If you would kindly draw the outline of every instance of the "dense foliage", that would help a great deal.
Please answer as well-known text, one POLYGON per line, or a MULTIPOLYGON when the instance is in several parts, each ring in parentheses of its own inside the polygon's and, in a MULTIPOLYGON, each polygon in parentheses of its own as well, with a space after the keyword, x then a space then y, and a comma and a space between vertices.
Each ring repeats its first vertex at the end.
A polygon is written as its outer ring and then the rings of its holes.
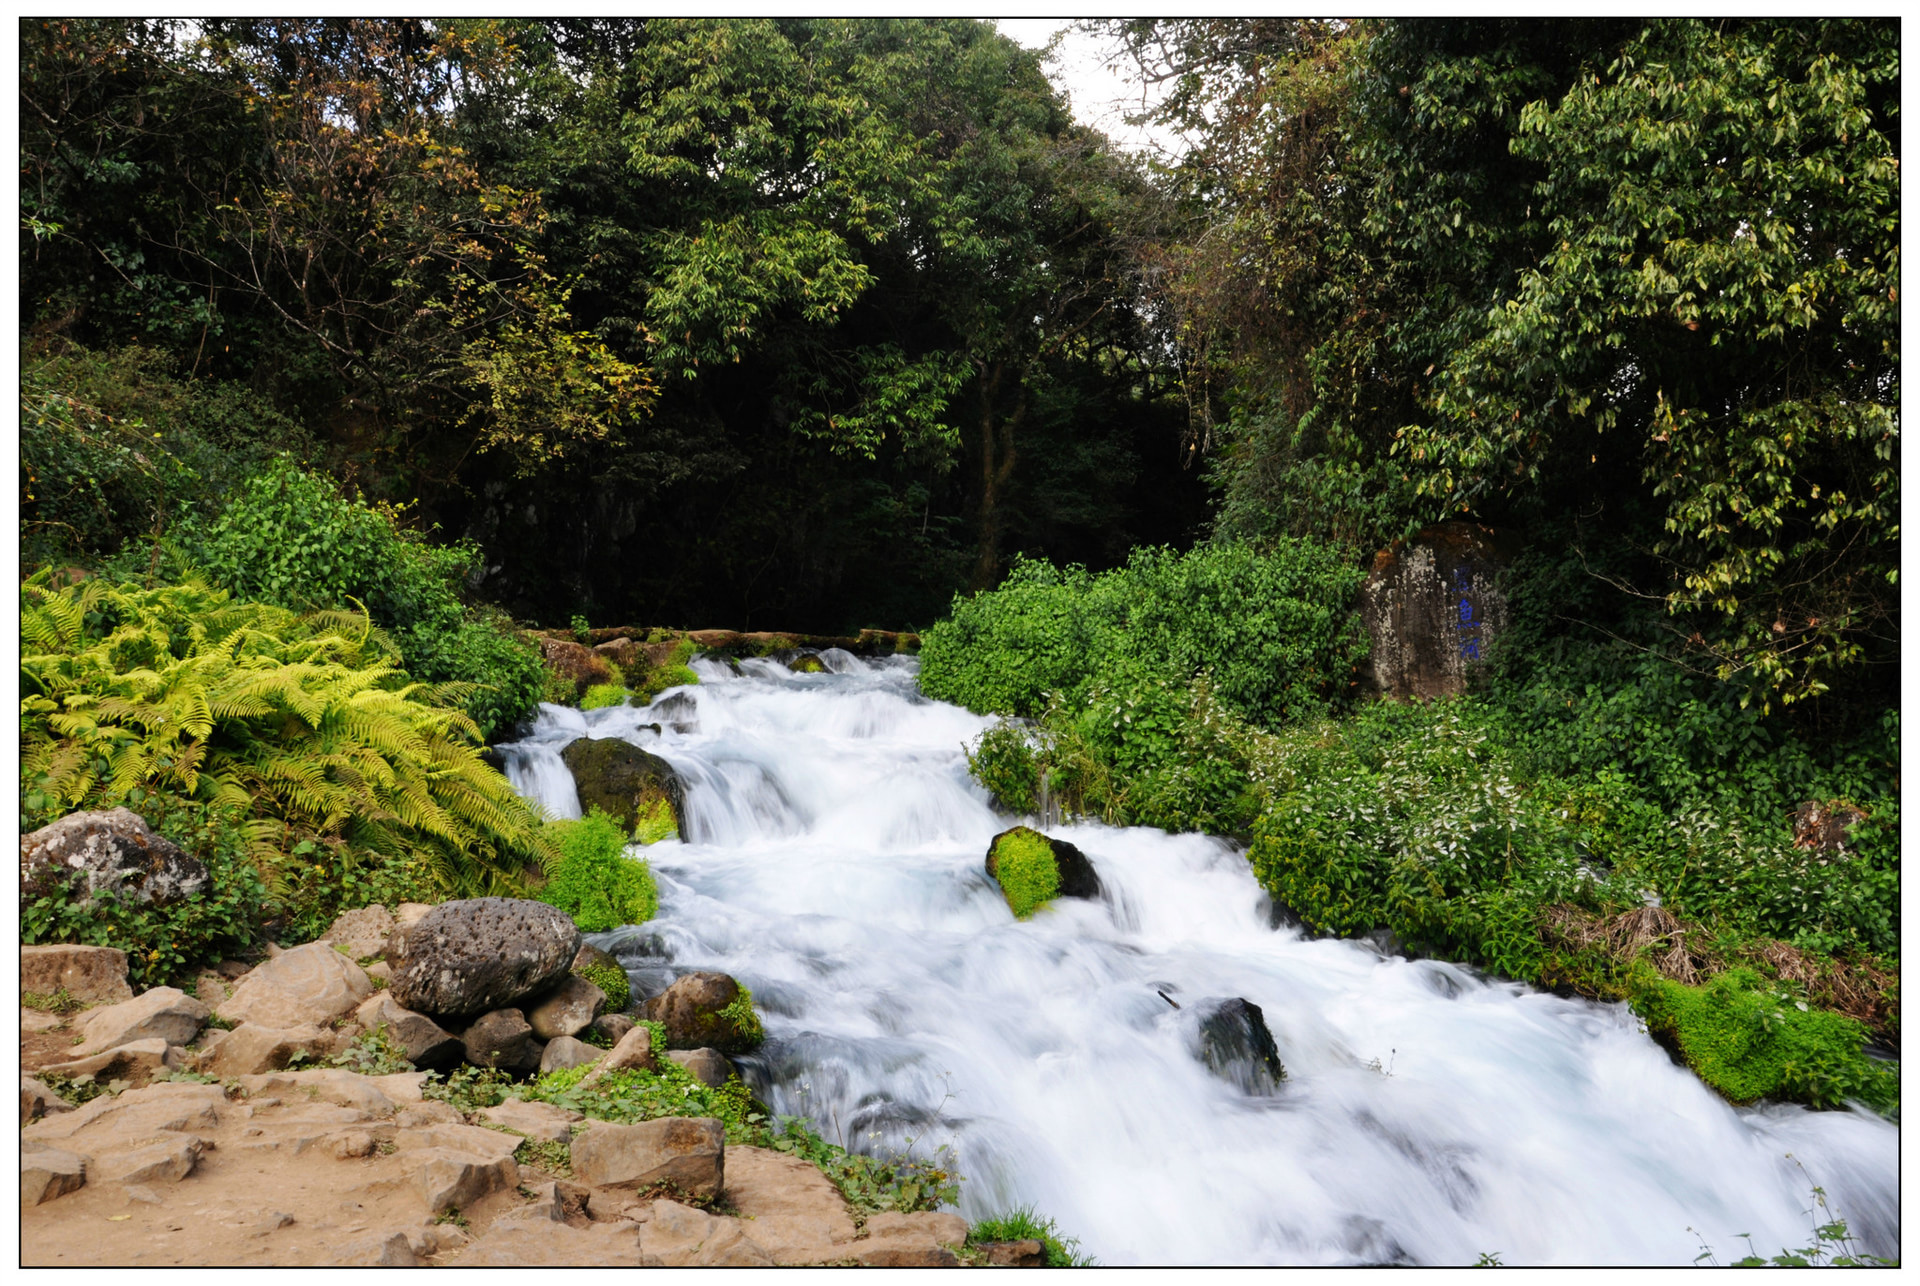
POLYGON ((629 838, 618 821, 596 807, 583 818, 548 823, 552 844, 560 855, 545 884, 536 890, 535 897, 567 912, 584 932, 602 932, 625 925, 640 924, 652 919, 658 908, 658 891, 647 862, 624 855, 629 838))
POLYGON ((136 790, 201 802, 239 814, 253 860, 276 896, 294 897, 316 915, 356 891, 353 873, 384 867, 411 868, 414 887, 468 895, 513 892, 554 855, 530 808, 479 758, 476 727, 458 708, 462 686, 410 683, 365 615, 335 612, 307 614, 236 599, 198 583, 142 591, 91 579, 57 589, 44 569, 21 585, 21 768, 25 825, 81 808, 111 807, 136 790))

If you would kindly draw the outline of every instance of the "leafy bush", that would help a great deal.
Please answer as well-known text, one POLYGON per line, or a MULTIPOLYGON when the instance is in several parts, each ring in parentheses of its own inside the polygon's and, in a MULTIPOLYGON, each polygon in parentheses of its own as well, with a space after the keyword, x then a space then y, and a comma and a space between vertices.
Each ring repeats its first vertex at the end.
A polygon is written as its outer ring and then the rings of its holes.
POLYGON ((579 967, 573 971, 576 975, 592 983, 607 996, 607 1012, 616 1013, 626 1010, 632 1001, 630 980, 624 970, 615 964, 596 962, 579 967))
POLYGON ((658 911, 658 891, 646 861, 624 856, 628 837, 620 822, 597 807, 581 819, 549 823, 547 829, 559 857, 545 885, 535 891, 534 896, 567 912, 584 932, 602 932, 622 925, 645 923, 658 911))
POLYGON ((400 525, 398 511, 342 497, 331 482, 282 460, 243 485, 216 518, 196 524, 187 538, 194 558, 205 573, 240 597, 301 610, 344 609, 360 603, 376 625, 391 632, 411 675, 432 682, 463 681, 472 685, 465 706, 485 737, 530 713, 544 686, 543 670, 536 650, 504 633, 501 623, 471 616, 461 601, 460 586, 480 555, 469 542, 437 547, 400 525))
POLYGON ((1002 721, 984 731, 966 751, 970 772, 990 793, 997 807, 1015 814, 1033 813, 1038 809, 1041 772, 1030 733, 1022 725, 1002 721))
MULTIPOLYGON (((162 909, 105 894, 87 900, 84 878, 56 882, 54 891, 21 905, 22 943, 74 943, 114 947, 127 952, 129 979, 141 988, 189 983, 197 966, 243 952, 255 944, 265 912, 266 890, 249 857, 250 842, 240 816, 231 808, 189 801, 136 787, 115 801, 100 800, 102 808, 122 804, 144 817, 156 832, 169 838, 206 865, 210 880, 206 892, 162 909)), ((22 826, 33 829, 51 820, 44 791, 27 791, 22 826)))
POLYGON ((92 580, 54 591, 45 568, 21 585, 22 797, 54 815, 124 798, 134 787, 218 806, 241 815, 254 861, 276 897, 284 898, 318 864, 342 879, 366 866, 399 862, 397 886, 420 888, 429 881, 406 867, 415 862, 441 891, 464 895, 519 892, 527 871, 557 857, 530 807, 478 756, 475 725, 453 705, 467 694, 460 686, 408 683, 364 615, 334 612, 301 617, 286 609, 241 601, 197 583, 141 591, 92 580))
POLYGON ((954 601, 951 617, 935 625, 922 639, 920 685, 930 695, 984 712, 1034 717, 1045 711, 1050 691, 1078 698, 1092 684, 1126 674, 1152 673, 1181 688, 1203 669, 1211 669, 1217 699, 1237 713, 1273 725, 1345 702, 1365 653, 1364 636, 1350 608, 1362 574, 1332 549, 1307 540, 1282 540, 1270 553, 1235 544, 1201 546, 1183 554, 1163 549, 1137 549, 1125 568, 1095 576, 1077 567, 1058 569, 1043 560, 1020 559, 999 589, 954 601))

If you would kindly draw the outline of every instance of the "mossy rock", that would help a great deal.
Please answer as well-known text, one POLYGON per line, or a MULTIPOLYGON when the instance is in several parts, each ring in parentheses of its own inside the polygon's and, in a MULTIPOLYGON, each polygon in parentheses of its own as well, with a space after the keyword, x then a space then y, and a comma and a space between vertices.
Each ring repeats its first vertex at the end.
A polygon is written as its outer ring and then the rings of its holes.
POLYGON ((607 997, 606 1012, 616 1013, 626 1010, 632 1001, 630 981, 624 968, 612 954, 590 944, 583 944, 572 963, 571 973, 596 985, 607 997))
POLYGON ((582 738, 567 745, 560 755, 573 776, 583 813, 598 807, 621 822, 630 834, 644 825, 658 831, 663 809, 670 813, 675 831, 684 835, 684 785, 670 763, 617 738, 582 738))
POLYGON ((727 1055, 744 1054, 759 1046, 765 1039, 764 1028, 753 1007, 751 992, 727 974, 703 971, 681 976, 662 994, 645 1002, 645 1017, 663 1025, 667 1049, 714 1048, 727 1055))
POLYGON ((1017 918, 1026 919, 1035 909, 1056 897, 1099 898, 1102 886, 1090 861, 1076 846, 1047 836, 1026 826, 1017 826, 994 836, 985 861, 986 873, 997 882, 1017 918))
POLYGON ((805 674, 825 673, 829 671, 817 654, 803 653, 787 660, 786 665, 791 672, 805 674))

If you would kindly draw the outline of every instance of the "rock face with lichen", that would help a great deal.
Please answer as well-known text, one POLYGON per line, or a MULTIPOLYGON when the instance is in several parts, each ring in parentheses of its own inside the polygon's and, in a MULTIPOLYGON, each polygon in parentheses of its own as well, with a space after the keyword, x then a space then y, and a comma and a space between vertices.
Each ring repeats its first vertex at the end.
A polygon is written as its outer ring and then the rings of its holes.
POLYGON ((548 992, 566 976, 581 944, 581 934, 569 915, 544 903, 524 899, 480 898, 446 902, 434 907, 418 920, 395 931, 387 962, 391 968, 390 993, 401 1007, 438 1018, 470 1017, 516 1006, 521 1000, 548 992))
POLYGON ((206 867, 169 840, 154 833, 143 818, 123 807, 110 810, 74 813, 21 837, 21 900, 46 895, 63 878, 85 882, 84 902, 105 891, 126 901, 164 908, 205 892, 210 878, 206 867))
POLYGON ((641 819, 654 817, 663 804, 670 810, 676 827, 684 836, 683 786, 679 775, 667 761, 618 738, 582 738, 567 745, 560 755, 573 776, 583 814, 597 806, 620 821, 630 833, 641 819))
POLYGON ((1499 532, 1472 523, 1454 522, 1430 528, 1377 554, 1360 594, 1360 612, 1371 639, 1370 662, 1372 683, 1381 693, 1398 698, 1429 699, 1464 694, 1474 673, 1486 665, 1508 625, 1507 599, 1498 579, 1511 560, 1510 542, 1499 532))

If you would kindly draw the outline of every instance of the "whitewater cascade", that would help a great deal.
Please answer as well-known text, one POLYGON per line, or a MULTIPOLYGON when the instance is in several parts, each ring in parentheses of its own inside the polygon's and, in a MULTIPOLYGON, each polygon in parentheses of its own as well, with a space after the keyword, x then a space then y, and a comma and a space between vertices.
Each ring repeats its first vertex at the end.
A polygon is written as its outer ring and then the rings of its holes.
POLYGON ((669 691, 646 710, 543 707, 526 740, 501 747, 514 786, 558 817, 580 812, 560 748, 579 736, 622 737, 672 762, 688 782, 686 836, 645 848, 662 892, 657 920, 592 938, 619 956, 645 995, 694 968, 726 971, 752 989, 770 1039, 741 1069, 764 1102, 858 1151, 948 1153, 964 1180, 958 1211, 972 1220, 1030 1205, 1103 1264, 1471 1264, 1488 1252, 1510 1265, 1691 1264, 1706 1243, 1723 1263, 1748 1253, 1809 1245, 1814 1185, 1868 1253, 1898 1255, 1898 1128, 1868 1113, 1730 1107, 1645 1035, 1627 1007, 1562 999, 1441 962, 1393 957, 1363 942, 1310 939, 1275 923, 1243 856, 1215 838, 1085 824, 1050 828, 1089 855, 1106 890, 1102 901, 1063 900, 1018 923, 982 867, 990 837, 1009 826, 968 775, 962 748, 991 721, 918 695, 911 658, 869 661, 831 650, 826 674, 794 674, 773 660, 695 661, 702 685, 669 691), (1260 1006, 1289 1077, 1270 1094, 1251 1095, 1199 1059, 1195 1013, 1206 999, 1237 997, 1260 1006))

